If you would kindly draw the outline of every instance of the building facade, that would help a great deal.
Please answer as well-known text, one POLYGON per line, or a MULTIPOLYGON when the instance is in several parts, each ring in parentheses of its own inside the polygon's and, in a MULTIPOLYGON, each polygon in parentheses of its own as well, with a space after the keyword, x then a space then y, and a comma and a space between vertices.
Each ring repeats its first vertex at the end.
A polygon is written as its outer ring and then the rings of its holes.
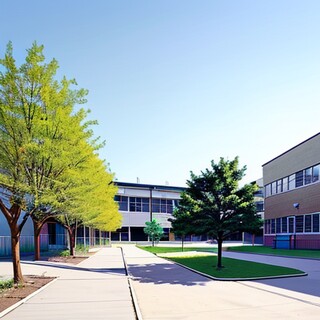
POLYGON ((174 240, 174 236, 171 231, 171 223, 167 220, 172 217, 173 210, 178 204, 180 197, 180 193, 185 189, 181 187, 166 186, 123 182, 115 182, 118 187, 118 192, 115 199, 119 205, 119 210, 123 217, 122 228, 116 231, 111 233, 111 240, 116 241, 146 241, 147 237, 143 230, 147 221, 151 221, 153 219, 160 223, 164 230, 164 237, 160 240, 174 240))
POLYGON ((320 132, 263 165, 263 177, 265 192, 265 209, 264 244, 268 246, 273 246, 279 248, 316 249, 320 249, 320 229, 319 225, 320 203, 320 132))

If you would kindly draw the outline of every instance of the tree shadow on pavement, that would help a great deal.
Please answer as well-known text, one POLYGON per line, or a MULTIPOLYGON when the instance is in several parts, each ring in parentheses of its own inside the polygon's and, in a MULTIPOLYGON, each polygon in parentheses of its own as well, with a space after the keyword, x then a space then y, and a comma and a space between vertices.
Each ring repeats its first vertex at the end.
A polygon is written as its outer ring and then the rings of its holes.
POLYGON ((187 269, 177 265, 170 263, 165 263, 157 264, 151 263, 149 264, 142 264, 140 265, 136 264, 128 265, 129 273, 134 281, 137 281, 143 283, 151 283, 160 285, 163 284, 167 284, 189 286, 203 286, 207 283, 213 280, 200 275, 187 269))
POLYGON ((53 268, 63 269, 68 270, 83 271, 100 273, 104 273, 122 275, 126 275, 126 272, 124 268, 94 268, 80 267, 72 265, 65 265, 57 263, 51 263, 40 261, 34 262, 24 261, 20 263, 22 264, 26 264, 39 266, 43 266, 53 268))

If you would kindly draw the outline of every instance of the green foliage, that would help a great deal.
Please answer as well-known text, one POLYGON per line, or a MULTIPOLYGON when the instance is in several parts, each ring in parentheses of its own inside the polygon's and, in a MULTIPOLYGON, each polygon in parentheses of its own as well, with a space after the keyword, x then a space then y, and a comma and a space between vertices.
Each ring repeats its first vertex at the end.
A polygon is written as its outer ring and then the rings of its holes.
POLYGON ((147 234, 152 242, 153 247, 155 242, 155 241, 159 241, 161 238, 163 234, 163 229, 159 223, 154 219, 150 222, 145 222, 146 226, 144 229, 145 234, 147 234))
POLYGON ((211 168, 201 172, 198 176, 191 172, 191 178, 187 182, 188 187, 181 195, 181 199, 178 209, 174 211, 174 215, 173 228, 181 234, 185 233, 206 234, 218 241, 219 255, 219 266, 221 267, 221 259, 222 243, 225 238, 238 231, 256 232, 262 224, 261 220, 256 214, 254 202, 254 193, 257 187, 255 184, 248 184, 239 189, 239 183, 244 175, 246 167, 238 168, 238 157, 231 161, 221 158, 218 164, 211 162, 211 168))
POLYGON ((62 257, 69 257, 70 255, 70 251, 68 250, 64 250, 62 251, 58 254, 62 257))
POLYGON ((0 280, 0 291, 3 290, 8 289, 13 287, 14 283, 13 279, 10 279, 6 280, 0 280))
MULTIPOLYGON (((119 227, 121 220, 114 198, 117 189, 112 183, 113 175, 108 169, 106 164, 98 158, 97 152, 105 143, 94 137, 92 127, 98 122, 86 120, 89 111, 79 107, 86 102, 87 89, 76 89, 76 81, 64 78, 60 81, 55 79, 59 63, 54 59, 46 63, 43 52, 44 47, 35 42, 27 52, 25 61, 21 66, 17 66, 13 54, 12 43, 8 44, 5 55, 0 61, 0 184, 10 196, 10 208, 0 198, 0 207, 15 235, 19 235, 29 214, 39 229, 49 216, 64 215, 65 220, 70 221, 80 220, 85 224, 105 230, 113 230, 119 227), (19 220, 22 209, 26 211, 24 218, 19 220)), ((13 261, 20 261, 19 257, 13 261)))

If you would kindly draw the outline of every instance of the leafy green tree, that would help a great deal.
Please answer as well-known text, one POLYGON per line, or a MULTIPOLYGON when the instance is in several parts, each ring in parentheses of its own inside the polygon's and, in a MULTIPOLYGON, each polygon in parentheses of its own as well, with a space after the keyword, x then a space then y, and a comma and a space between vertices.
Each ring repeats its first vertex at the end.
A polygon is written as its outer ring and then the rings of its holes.
POLYGON ((175 221, 173 226, 178 226, 181 230, 185 224, 188 233, 191 229, 197 234, 207 234, 218 241, 218 258, 217 269, 222 268, 222 244, 225 239, 236 232, 253 231, 261 227, 261 221, 256 212, 254 201, 254 193, 257 188, 256 184, 247 184, 239 189, 239 183, 243 177, 247 167, 239 168, 238 157, 233 160, 229 161, 221 157, 219 163, 211 162, 211 168, 201 172, 200 176, 191 172, 191 179, 187 181, 187 188, 181 195, 181 199, 177 211, 174 212, 175 221))
MULTIPOLYGON (((75 105, 85 103, 86 89, 74 90, 70 87, 76 84, 74 80, 68 80, 64 77, 60 82, 54 79, 59 65, 55 59, 46 64, 43 52, 43 47, 34 43, 27 53, 25 61, 21 66, 17 66, 14 58, 12 46, 9 42, 4 58, 0 60, 0 137, 1 141, 0 164, 0 184, 8 196, 8 201, 0 201, 0 208, 8 223, 11 233, 14 283, 23 282, 23 277, 21 272, 19 247, 21 230, 30 215, 33 217, 40 216, 38 220, 43 222, 48 211, 43 209, 48 207, 53 208, 59 201, 56 194, 57 186, 66 182, 60 179, 67 169, 73 166, 73 158, 75 154, 75 148, 70 147, 71 143, 82 140, 91 130, 77 131, 78 135, 74 136, 75 132, 73 124, 87 113, 82 109, 76 113, 74 109, 75 105)), ((85 129, 91 123, 85 123, 85 129)), ((77 152, 81 153, 80 147, 77 152)))
POLYGON ((156 241, 159 241, 161 238, 163 234, 163 229, 159 223, 154 219, 150 222, 146 222, 145 224, 146 226, 144 229, 145 235, 146 233, 152 242, 152 246, 154 246, 156 241))

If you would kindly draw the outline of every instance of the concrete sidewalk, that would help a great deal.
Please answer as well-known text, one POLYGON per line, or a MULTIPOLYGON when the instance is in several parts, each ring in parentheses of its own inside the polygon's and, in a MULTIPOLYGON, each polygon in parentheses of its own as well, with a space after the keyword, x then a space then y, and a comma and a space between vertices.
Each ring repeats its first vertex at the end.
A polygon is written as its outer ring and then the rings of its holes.
POLYGON ((301 293, 252 281, 227 282, 210 280, 206 278, 131 245, 123 245, 125 259, 132 279, 134 289, 142 315, 144 320, 169 319, 262 319, 319 319, 320 305, 320 298, 315 296, 301 293))
MULTIPOLYGON (((125 319, 132 320, 136 318, 124 265, 120 248, 105 248, 76 266, 56 263, 44 262, 32 262, 26 261, 22 263, 23 274, 30 274, 52 276, 58 276, 57 280, 49 285, 43 290, 3 317, 4 320, 40 320, 86 319, 90 319, 94 320, 99 319, 125 319)), ((12 263, 1 262, 1 274, 10 274, 12 263)))

